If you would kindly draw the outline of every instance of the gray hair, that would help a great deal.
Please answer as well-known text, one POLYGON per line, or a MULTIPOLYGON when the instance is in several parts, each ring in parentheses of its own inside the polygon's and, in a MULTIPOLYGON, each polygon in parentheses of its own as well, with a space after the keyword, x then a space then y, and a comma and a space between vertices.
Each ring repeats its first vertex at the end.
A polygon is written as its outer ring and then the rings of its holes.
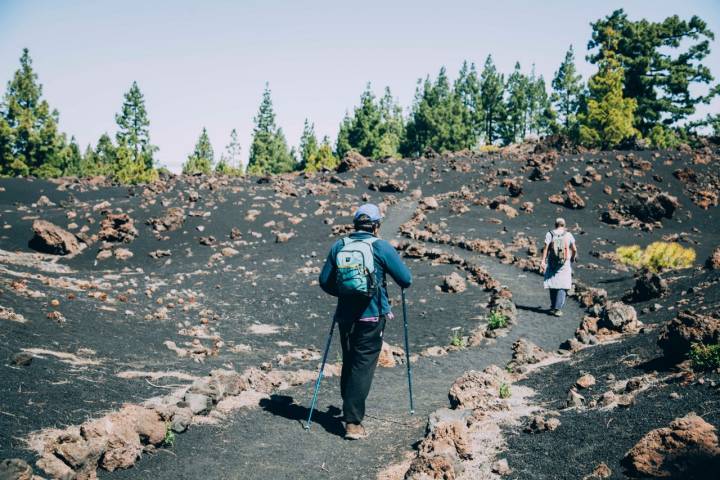
POLYGON ((563 218, 559 217, 555 219, 555 227, 564 227, 566 224, 565 220, 563 218))

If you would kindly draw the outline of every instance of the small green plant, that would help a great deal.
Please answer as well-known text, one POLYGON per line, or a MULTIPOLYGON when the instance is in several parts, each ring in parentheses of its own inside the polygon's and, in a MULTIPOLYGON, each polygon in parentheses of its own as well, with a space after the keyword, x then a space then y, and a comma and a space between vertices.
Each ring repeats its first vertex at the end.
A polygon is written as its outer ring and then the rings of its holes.
POLYGON ((716 344, 707 345, 703 343, 693 343, 691 346, 690 357, 692 364, 694 370, 704 371, 713 370, 720 368, 720 343, 716 344))
POLYGON ((696 253, 694 249, 684 247, 675 242, 658 242, 650 243, 644 250, 639 245, 621 246, 616 249, 616 254, 620 262, 638 268, 646 268, 652 271, 657 272, 664 270, 671 270, 691 267, 696 259, 696 253))
POLYGON ((450 341, 450 345, 455 347, 462 348, 466 348, 466 341, 463 335, 462 327, 456 327, 452 329, 452 332, 450 341))
POLYGON ((488 328, 491 330, 507 327, 507 317, 501 313, 497 311, 493 311, 488 318, 488 328))
POLYGON ((170 422, 166 422, 166 429, 165 436, 163 442, 163 446, 173 447, 176 439, 175 433, 172 429, 172 426, 170 422))
POLYGON ((501 399, 506 399, 511 397, 511 395, 510 386, 506 383, 502 383, 499 389, 499 395, 501 399))

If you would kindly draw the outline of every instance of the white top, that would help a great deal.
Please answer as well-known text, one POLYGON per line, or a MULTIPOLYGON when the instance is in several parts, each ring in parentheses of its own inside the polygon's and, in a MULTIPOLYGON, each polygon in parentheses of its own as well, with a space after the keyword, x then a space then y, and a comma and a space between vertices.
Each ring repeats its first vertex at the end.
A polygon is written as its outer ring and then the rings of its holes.
MULTIPOLYGON (((547 264, 544 275, 544 288, 561 289, 570 289, 572 286, 572 263, 570 260, 571 253, 563 264, 557 265, 550 262, 550 256, 548 253, 547 264)), ((564 239, 568 248, 575 243, 574 235, 561 227, 546 233, 545 240, 545 245, 551 246, 553 234, 558 235, 564 233, 564 239)))

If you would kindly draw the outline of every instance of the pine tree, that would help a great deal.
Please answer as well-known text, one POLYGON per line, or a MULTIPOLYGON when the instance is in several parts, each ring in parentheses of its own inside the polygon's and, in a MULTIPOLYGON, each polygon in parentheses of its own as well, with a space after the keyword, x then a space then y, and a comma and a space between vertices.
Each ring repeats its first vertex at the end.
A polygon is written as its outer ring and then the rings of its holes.
POLYGON ((300 170, 307 170, 308 163, 311 158, 317 155, 319 147, 318 144, 314 129, 314 124, 310 123, 308 119, 305 119, 304 126, 300 142, 300 170))
POLYGON ((65 176, 74 176, 81 177, 86 175, 82 171, 82 154, 74 136, 73 136, 64 150, 62 154, 62 164, 60 168, 65 176))
POLYGON ((255 124, 247 172, 252 175, 260 175, 284 173, 294 171, 297 162, 289 152, 286 139, 282 130, 276 126, 269 86, 266 84, 258 114, 254 119, 255 124))
POLYGON ((201 174, 208 175, 212 172, 214 160, 214 152, 205 127, 203 127, 202 131, 197 141, 192 154, 188 156, 187 162, 183 165, 183 174, 190 175, 201 174))
POLYGON ((572 44, 568 50, 563 61, 557 71, 552 81, 553 94, 551 98, 558 112, 561 116, 561 120, 566 134, 573 135, 577 128, 577 115, 580 107, 583 88, 582 76, 576 72, 574 52, 572 44))
POLYGON ((107 133, 104 133, 99 139, 95 149, 88 145, 82 159, 80 170, 82 176, 92 176, 99 175, 108 176, 113 173, 113 169, 116 163, 116 149, 107 133))
POLYGON ((482 103, 484 126, 484 138, 487 143, 491 144, 498 138, 500 125, 505 116, 503 101, 504 89, 504 80, 503 75, 498 73, 492 59, 492 55, 488 55, 482 72, 480 81, 481 87, 480 92, 482 103))
POLYGON ((377 148, 378 157, 382 158, 399 156, 400 145, 405 133, 405 122, 402 113, 402 108, 392 95, 390 88, 386 86, 383 97, 380 100, 379 106, 381 117, 380 136, 377 148))
POLYGON ((592 37, 588 45, 590 63, 599 64, 605 61, 607 50, 612 51, 624 73, 623 96, 637 101, 633 124, 646 136, 656 125, 673 126, 695 113, 697 104, 706 103, 720 92, 720 86, 712 84, 714 80, 709 68, 701 62, 710 52, 710 41, 714 40, 714 35, 705 21, 695 15, 688 21, 682 20, 676 15, 667 18, 660 22, 651 22, 647 20, 630 21, 623 10, 619 9, 592 24, 592 37))
POLYGON ((395 101, 389 88, 385 88, 383 96, 379 101, 375 96, 369 83, 368 83, 360 98, 360 103, 354 110, 352 116, 346 114, 340 126, 336 146, 338 156, 343 157, 349 150, 354 150, 365 156, 373 158, 381 158, 389 156, 397 156, 400 142, 404 134, 404 122, 401 108, 395 101))
POLYGON ((559 132, 559 126, 557 120, 557 113, 553 107, 547 90, 545 81, 542 75, 537 78, 535 78, 533 73, 529 87, 530 95, 528 128, 529 132, 541 136, 552 134, 559 132))
POLYGON ((408 125, 403 151, 406 155, 413 156, 422 154, 428 147, 440 152, 445 151, 456 151, 474 146, 475 142, 474 129, 470 111, 466 107, 461 98, 451 87, 444 67, 442 67, 434 84, 427 78, 422 86, 422 90, 418 87, 408 125))
POLYGON ((331 171, 336 169, 339 163, 339 159, 333 155, 333 153, 329 138, 326 136, 318 148, 312 153, 311 153, 306 162, 303 169, 306 172, 315 172, 323 170, 329 170, 331 171))
POLYGON ((28 49, 24 49, 20 61, 20 67, 8 83, 6 92, 0 105, 0 175, 35 175, 45 177, 57 177, 64 173, 62 169, 67 155, 65 136, 59 133, 57 126, 59 114, 56 110, 51 110, 49 104, 42 97, 42 87, 38 82, 37 75, 34 71, 28 49))
POLYGON ((483 134, 483 115, 480 80, 474 62, 468 66, 467 61, 464 61, 455 84, 454 89, 455 93, 462 103, 470 117, 469 121, 472 125, 472 132, 475 142, 483 134))
POLYGON ((158 148, 151 144, 149 130, 150 123, 147 114, 143 95, 135 81, 134 81, 129 91, 125 94, 121 112, 115 116, 118 127, 116 138, 118 145, 126 147, 131 153, 134 161, 144 165, 144 169, 149 170, 154 168, 154 155, 158 148))
MULTIPOLYGON (((623 87, 624 71, 614 51, 608 48, 603 52, 603 57, 599 62, 599 71, 591 77, 588 84, 589 90, 586 113, 580 114, 580 139, 583 144, 590 146, 598 146, 604 148, 611 148, 616 146, 627 139, 640 134, 633 126, 634 114, 638 103, 632 98, 624 98, 623 93, 623 87)), ((613 42, 616 46, 618 37, 613 42)))
POLYGON ((503 141, 506 145, 523 140, 527 130, 528 119, 530 110, 530 80, 522 73, 520 63, 516 62, 513 73, 509 77, 505 88, 508 96, 505 108, 506 116, 500 126, 501 134, 503 141))
POLYGON ((237 138, 237 134, 236 129, 232 129, 230 136, 230 143, 226 145, 225 150, 222 154, 215 168, 215 172, 222 175, 235 176, 240 176, 243 174, 243 170, 240 156, 241 152, 241 148, 237 138))

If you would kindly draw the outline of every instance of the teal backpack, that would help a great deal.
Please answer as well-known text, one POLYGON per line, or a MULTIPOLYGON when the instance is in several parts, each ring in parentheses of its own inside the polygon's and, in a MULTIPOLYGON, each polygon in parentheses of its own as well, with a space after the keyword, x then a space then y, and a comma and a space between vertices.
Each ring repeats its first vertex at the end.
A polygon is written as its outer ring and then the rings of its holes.
POLYGON ((375 268, 372 244, 379 239, 375 238, 361 239, 344 238, 342 247, 336 256, 336 265, 337 269, 336 280, 339 296, 344 297, 359 297, 370 298, 374 297, 377 291, 377 281, 375 275, 375 268))

